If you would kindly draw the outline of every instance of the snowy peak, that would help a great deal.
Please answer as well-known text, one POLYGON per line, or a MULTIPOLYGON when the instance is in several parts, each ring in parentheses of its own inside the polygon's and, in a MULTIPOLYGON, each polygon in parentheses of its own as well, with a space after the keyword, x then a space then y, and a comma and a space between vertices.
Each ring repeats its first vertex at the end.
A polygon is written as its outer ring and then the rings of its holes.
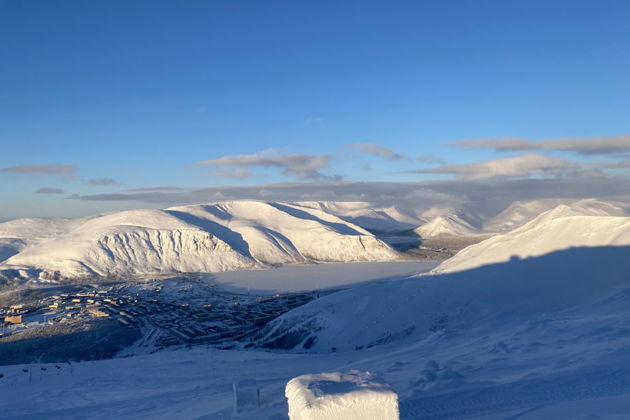
POLYGON ((471 224, 456 215, 445 215, 436 217, 427 223, 414 230, 421 238, 428 238, 446 236, 468 236, 480 233, 471 224))
POLYGON ((396 259, 397 255, 392 249, 365 230, 324 211, 288 203, 249 201, 237 201, 188 206, 174 207, 163 210, 135 210, 110 213, 89 218, 59 221, 51 220, 51 226, 45 235, 37 234, 40 221, 23 220, 0 224, 0 231, 6 234, 7 238, 0 238, 0 250, 6 257, 0 268, 12 272, 21 269, 31 272, 39 270, 44 278, 203 272, 213 272, 287 264, 326 261, 388 261, 396 259))

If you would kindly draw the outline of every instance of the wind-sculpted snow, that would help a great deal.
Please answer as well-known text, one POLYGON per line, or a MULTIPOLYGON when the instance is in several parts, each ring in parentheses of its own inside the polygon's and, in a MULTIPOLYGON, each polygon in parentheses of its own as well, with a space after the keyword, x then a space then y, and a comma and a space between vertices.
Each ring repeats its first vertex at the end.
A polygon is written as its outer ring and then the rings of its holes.
POLYGON ((0 239, 0 249, 7 257, 0 267, 6 277, 16 270, 40 270, 42 279, 145 274, 216 272, 286 264, 331 261, 390 261, 398 258, 396 252, 365 230, 324 211, 291 204, 244 201, 178 207, 162 210, 140 210, 117 212, 88 218, 69 220, 50 220, 50 227, 41 219, 27 219, 0 224, 0 232, 8 238, 0 239))

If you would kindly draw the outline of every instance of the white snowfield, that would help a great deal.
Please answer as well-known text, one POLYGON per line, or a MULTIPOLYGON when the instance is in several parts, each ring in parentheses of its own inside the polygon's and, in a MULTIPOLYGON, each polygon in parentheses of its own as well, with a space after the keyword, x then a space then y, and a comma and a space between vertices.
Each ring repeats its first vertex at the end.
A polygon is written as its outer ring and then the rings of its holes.
POLYGON ((541 214, 533 220, 510 232, 492 237, 477 244, 467 247, 454 256, 437 267, 433 272, 440 273, 464 270, 489 264, 504 262, 514 257, 523 258, 537 256, 572 247, 591 246, 630 245, 630 217, 620 216, 608 216, 609 213, 614 213, 610 207, 586 205, 583 201, 570 205, 561 205, 541 214))
POLYGON ((390 389, 387 385, 377 380, 368 372, 354 370, 349 372, 339 372, 303 375, 292 379, 286 385, 285 394, 288 401, 288 413, 290 420, 399 420, 398 399, 397 394, 390 389))
POLYGON ((41 278, 125 275, 174 273, 218 272, 289 264, 315 262, 389 261, 398 259, 397 253, 364 229, 324 211, 296 204, 252 201, 238 201, 202 205, 175 207, 163 210, 138 210, 117 212, 93 217, 70 220, 23 219, 0 224, 0 251, 9 256, 0 266, 0 270, 22 269, 41 272, 41 278))

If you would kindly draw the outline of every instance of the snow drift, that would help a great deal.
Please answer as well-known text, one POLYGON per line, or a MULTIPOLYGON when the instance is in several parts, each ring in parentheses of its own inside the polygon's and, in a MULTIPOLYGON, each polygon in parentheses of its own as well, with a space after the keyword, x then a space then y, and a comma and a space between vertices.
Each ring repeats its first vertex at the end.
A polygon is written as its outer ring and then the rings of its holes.
POLYGON ((289 419, 294 420, 399 420, 398 400, 397 395, 385 384, 375 380, 370 373, 355 370, 345 373, 338 372, 304 375, 294 378, 287 383, 285 393, 288 401, 289 411, 289 419))
POLYGON ((286 203, 239 201, 202 205, 175 207, 164 210, 138 210, 117 212, 87 218, 63 220, 26 219, 0 224, 0 237, 3 253, 9 256, 0 266, 5 275, 16 270, 35 270, 41 272, 40 278, 127 275, 187 272, 215 272, 286 264, 331 261, 341 262, 358 261, 389 261, 397 259, 396 252, 365 230, 324 211, 286 203))

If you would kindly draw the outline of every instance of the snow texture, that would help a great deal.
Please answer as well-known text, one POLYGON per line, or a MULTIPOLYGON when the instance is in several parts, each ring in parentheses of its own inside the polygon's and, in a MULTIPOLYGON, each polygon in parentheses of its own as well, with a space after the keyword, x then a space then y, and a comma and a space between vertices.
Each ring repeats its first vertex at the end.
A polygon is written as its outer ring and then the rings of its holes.
POLYGON ((398 399, 397 394, 390 389, 387 385, 373 378, 370 373, 355 370, 345 373, 328 373, 304 375, 295 378, 288 382, 285 391, 289 408, 289 419, 294 420, 399 420, 398 399))

